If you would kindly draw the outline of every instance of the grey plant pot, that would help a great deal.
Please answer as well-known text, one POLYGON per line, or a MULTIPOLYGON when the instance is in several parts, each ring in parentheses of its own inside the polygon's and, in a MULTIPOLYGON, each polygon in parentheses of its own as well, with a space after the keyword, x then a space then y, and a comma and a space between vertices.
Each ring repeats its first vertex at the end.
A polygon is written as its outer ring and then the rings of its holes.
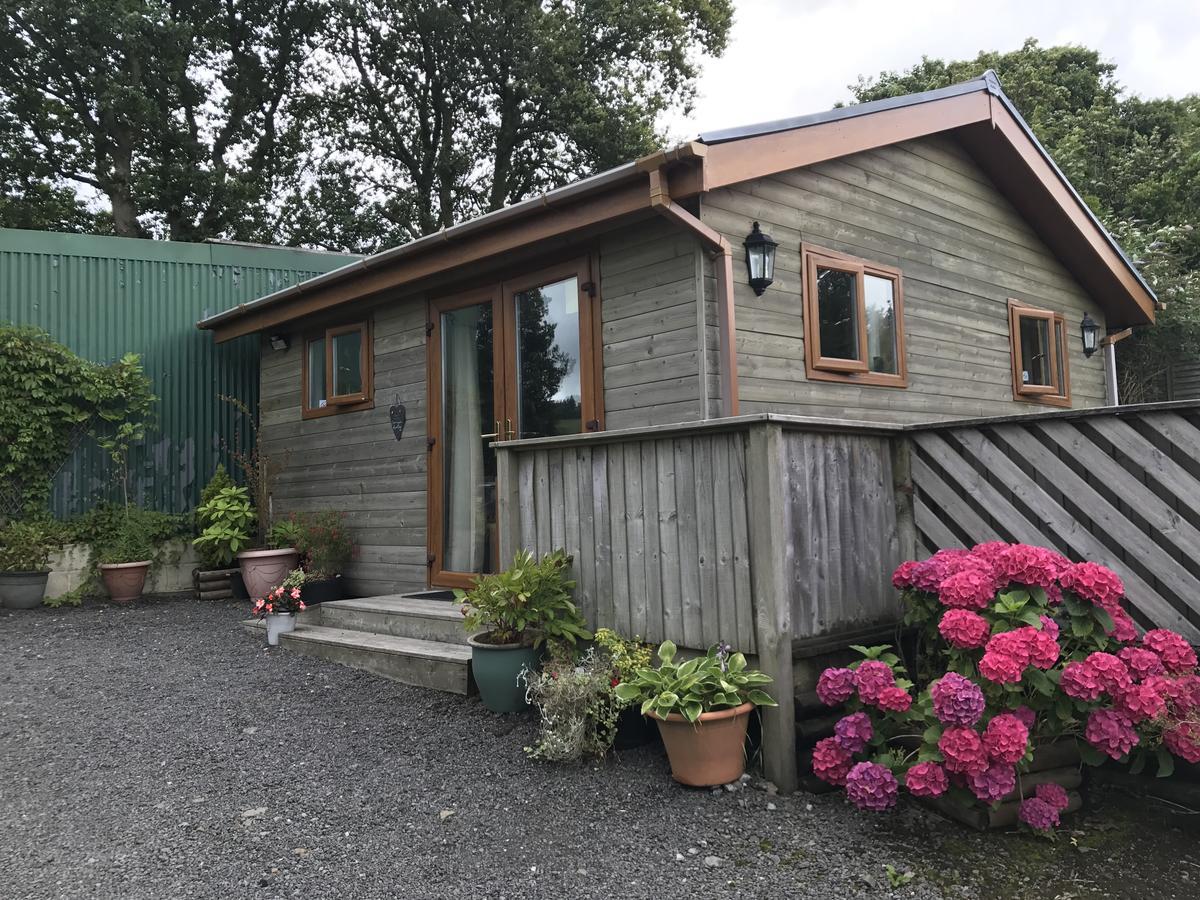
POLYGON ((32 609, 38 607, 44 598, 49 571, 42 572, 10 572, 0 573, 0 601, 4 607, 12 609, 32 609))

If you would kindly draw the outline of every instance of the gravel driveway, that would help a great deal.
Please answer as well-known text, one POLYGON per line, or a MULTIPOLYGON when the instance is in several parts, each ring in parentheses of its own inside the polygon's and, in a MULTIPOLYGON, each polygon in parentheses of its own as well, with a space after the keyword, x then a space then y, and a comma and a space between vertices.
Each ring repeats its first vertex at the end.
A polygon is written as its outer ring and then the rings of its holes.
POLYGON ((661 750, 635 750, 599 765, 562 767, 530 762, 522 754, 534 731, 530 717, 496 717, 473 700, 399 685, 332 664, 266 648, 237 627, 246 610, 237 604, 148 599, 128 609, 95 604, 82 609, 0 614, 0 898, 301 898, 914 897, 1196 897, 1200 892, 1195 836, 1158 824, 1152 812, 1116 793, 1095 797, 1092 811, 1055 845, 1023 835, 976 836, 909 804, 886 816, 858 815, 839 795, 776 797, 752 788, 718 794, 681 788, 670 781, 661 750), (904 887, 891 888, 886 866, 914 875, 904 887))

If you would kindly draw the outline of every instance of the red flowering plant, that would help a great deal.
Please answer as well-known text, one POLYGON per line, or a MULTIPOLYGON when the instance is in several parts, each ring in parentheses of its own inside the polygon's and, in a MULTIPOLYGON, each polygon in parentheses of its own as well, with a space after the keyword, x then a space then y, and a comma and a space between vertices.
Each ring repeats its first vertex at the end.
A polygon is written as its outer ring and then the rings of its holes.
POLYGON ((991 805, 1015 793, 1022 795, 1021 822, 1042 833, 1055 826, 1068 798, 1061 788, 1045 788, 1029 796, 1019 789, 1019 775, 1028 769, 1035 745, 1076 738, 1085 761, 1095 765, 1111 759, 1129 763, 1136 772, 1154 758, 1159 775, 1171 774, 1175 757, 1200 762, 1200 681, 1195 650, 1179 634, 1160 628, 1140 637, 1123 605, 1124 587, 1116 573, 1094 562, 1076 562, 1045 548, 995 542, 964 550, 943 550, 926 560, 903 563, 892 577, 906 604, 905 624, 916 628, 923 639, 918 674, 925 687, 902 713, 898 697, 880 704, 889 677, 900 687, 896 657, 874 647, 871 658, 850 669, 828 669, 821 677, 817 692, 829 706, 849 701, 849 714, 814 753, 814 773, 834 784, 845 784, 851 801, 872 810, 892 805, 900 781, 916 796, 936 796, 954 790, 964 799, 991 805), (854 757, 869 750, 873 768, 860 768, 854 757))
POLYGON ((300 555, 302 566, 312 580, 327 580, 344 573, 357 551, 345 520, 345 513, 333 510, 322 510, 313 512, 291 513, 284 521, 295 534, 295 546, 300 555))
POLYGON ((284 581, 272 588, 265 597, 258 598, 253 601, 253 614, 260 618, 270 615, 289 615, 304 611, 307 607, 301 599, 301 589, 310 577, 300 568, 290 571, 284 581))

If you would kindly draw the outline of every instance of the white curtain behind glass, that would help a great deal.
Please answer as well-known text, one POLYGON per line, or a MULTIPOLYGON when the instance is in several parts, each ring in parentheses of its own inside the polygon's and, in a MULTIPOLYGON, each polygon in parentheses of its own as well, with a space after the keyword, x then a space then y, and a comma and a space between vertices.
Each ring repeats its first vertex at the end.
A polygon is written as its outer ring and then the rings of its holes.
POLYGON ((444 569, 457 572, 477 572, 482 570, 487 534, 484 501, 484 469, 476 331, 479 320, 479 306, 443 314, 442 374, 444 387, 443 395, 444 477, 447 488, 445 502, 444 569))

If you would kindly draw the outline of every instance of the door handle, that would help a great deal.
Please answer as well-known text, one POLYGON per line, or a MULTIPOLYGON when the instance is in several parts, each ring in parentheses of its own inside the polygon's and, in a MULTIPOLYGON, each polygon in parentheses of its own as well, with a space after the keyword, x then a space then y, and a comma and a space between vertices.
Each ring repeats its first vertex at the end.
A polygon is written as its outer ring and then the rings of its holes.
POLYGON ((499 420, 495 420, 495 432, 483 434, 480 435, 481 439, 493 439, 501 437, 500 422, 499 420))
MULTIPOLYGON (((506 417, 505 422, 507 435, 506 440, 513 440, 515 437, 515 433, 512 426, 512 420, 506 417)), ((497 428, 499 428, 499 422, 497 422, 497 428)))

